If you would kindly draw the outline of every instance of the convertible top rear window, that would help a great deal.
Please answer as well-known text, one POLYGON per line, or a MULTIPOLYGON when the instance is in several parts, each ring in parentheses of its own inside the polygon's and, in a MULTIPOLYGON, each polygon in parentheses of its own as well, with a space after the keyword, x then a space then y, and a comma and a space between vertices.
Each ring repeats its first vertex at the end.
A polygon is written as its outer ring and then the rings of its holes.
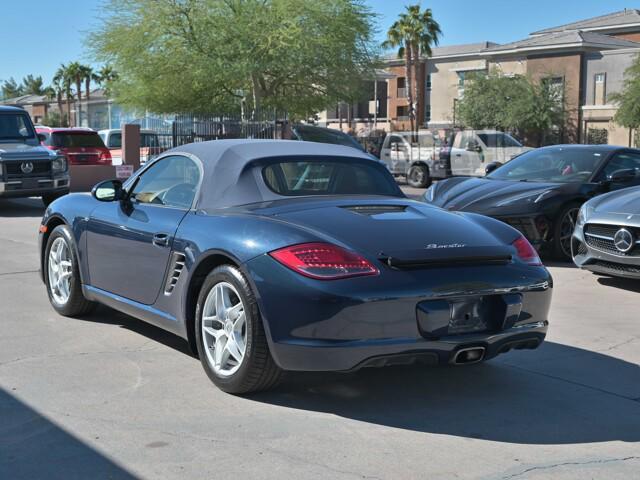
POLYGON ((328 160, 320 161, 284 161, 267 165, 263 170, 263 175, 266 185, 275 193, 285 196, 336 195, 398 195, 398 189, 391 175, 373 165, 368 165, 364 162, 358 161, 349 162, 328 160))

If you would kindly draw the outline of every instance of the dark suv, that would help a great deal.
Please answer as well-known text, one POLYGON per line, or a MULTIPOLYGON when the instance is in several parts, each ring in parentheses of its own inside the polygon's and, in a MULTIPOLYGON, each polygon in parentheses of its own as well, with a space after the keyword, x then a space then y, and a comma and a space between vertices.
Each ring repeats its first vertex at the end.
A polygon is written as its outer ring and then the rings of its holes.
POLYGON ((0 198, 41 196, 46 206, 56 198, 69 192, 70 181, 68 171, 68 162, 64 155, 56 151, 51 151, 40 145, 40 141, 29 116, 24 110, 14 107, 0 106, 0 198))

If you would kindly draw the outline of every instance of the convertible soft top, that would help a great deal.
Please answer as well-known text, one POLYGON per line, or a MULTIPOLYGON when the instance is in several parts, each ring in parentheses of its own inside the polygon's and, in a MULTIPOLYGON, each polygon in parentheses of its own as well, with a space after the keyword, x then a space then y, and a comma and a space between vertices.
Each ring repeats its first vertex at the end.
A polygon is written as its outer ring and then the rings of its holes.
POLYGON ((161 157, 173 154, 186 154, 198 158, 202 163, 204 169, 202 185, 196 208, 201 209, 221 208, 275 200, 283 198, 268 189, 259 176, 255 175, 250 167, 258 161, 263 160, 267 161, 285 157, 304 157, 308 160, 331 157, 332 161, 368 161, 384 169, 384 165, 369 155, 354 148, 344 146, 300 141, 272 140, 218 140, 188 144, 166 151, 161 157))

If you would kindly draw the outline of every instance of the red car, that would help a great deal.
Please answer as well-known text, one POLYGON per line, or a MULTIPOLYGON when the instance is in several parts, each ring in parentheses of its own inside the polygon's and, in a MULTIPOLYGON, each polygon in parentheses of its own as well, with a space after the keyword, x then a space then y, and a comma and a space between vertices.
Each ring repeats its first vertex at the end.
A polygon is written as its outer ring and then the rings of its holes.
POLYGON ((78 128, 57 128, 37 126, 36 131, 41 137, 41 141, 42 145, 52 150, 59 151, 67 156, 71 165, 112 165, 112 157, 110 152, 96 131, 90 129, 78 128))

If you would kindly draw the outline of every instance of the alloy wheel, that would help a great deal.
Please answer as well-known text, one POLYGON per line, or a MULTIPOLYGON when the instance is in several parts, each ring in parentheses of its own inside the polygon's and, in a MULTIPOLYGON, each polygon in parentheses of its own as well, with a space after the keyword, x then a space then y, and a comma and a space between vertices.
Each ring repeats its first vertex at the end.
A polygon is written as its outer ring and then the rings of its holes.
POLYGON ((561 219, 560 230, 560 245, 563 255, 567 258, 571 258, 571 238, 576 224, 579 207, 569 209, 561 219))
POLYGON ((209 292, 203 306, 201 327, 203 340, 208 362, 217 375, 225 377, 233 375, 240 367, 245 356, 247 339, 246 317, 243 303, 240 296, 234 286, 226 282, 219 282, 209 292))
POLYGON ((55 239, 49 251, 48 266, 48 278, 49 286, 52 298, 56 304, 63 306, 68 302, 71 290, 71 282, 73 271, 70 248, 64 238, 60 237, 55 239))

